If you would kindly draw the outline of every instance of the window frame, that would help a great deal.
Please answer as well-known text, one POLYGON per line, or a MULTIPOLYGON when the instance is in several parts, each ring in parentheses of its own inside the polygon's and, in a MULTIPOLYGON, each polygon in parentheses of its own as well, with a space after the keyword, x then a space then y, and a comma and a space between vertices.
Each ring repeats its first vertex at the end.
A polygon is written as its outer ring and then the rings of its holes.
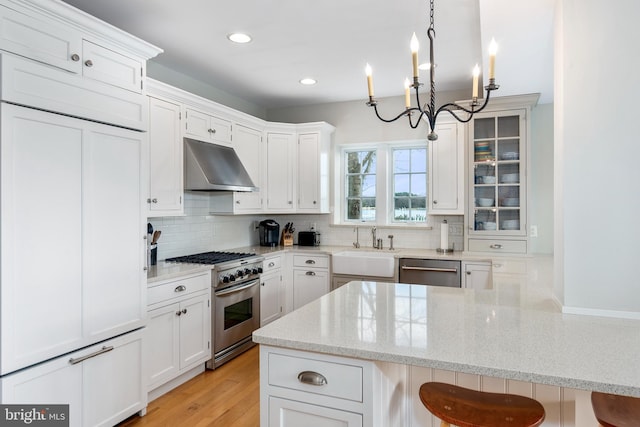
POLYGON ((424 140, 417 140, 413 139, 383 142, 342 144, 335 147, 335 162, 336 168, 334 174, 335 178, 334 191, 334 224, 351 226, 359 224, 375 225, 389 227, 424 228, 431 228, 428 208, 429 186, 428 143, 424 140), (427 159, 426 206, 426 217, 424 222, 402 221, 394 221, 393 208, 393 149, 409 149, 411 148, 422 148, 426 150, 427 159), (371 150, 376 151, 376 221, 368 221, 347 219, 347 152, 360 151, 366 151, 371 150))

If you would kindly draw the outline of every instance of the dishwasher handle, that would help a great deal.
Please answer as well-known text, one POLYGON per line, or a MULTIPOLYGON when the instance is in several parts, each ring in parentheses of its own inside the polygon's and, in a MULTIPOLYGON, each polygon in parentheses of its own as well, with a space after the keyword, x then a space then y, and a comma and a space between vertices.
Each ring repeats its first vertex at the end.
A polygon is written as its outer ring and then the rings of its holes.
POLYGON ((402 270, 424 271, 435 272, 456 273, 458 272, 458 268, 448 268, 426 267, 415 267, 403 265, 401 267, 402 270))

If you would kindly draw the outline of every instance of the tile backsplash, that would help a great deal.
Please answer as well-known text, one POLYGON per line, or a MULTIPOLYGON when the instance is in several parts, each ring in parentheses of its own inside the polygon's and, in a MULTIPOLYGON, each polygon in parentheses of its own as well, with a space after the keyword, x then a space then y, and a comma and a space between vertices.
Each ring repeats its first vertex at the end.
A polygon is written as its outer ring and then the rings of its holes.
MULTIPOLYGON (((309 230, 313 224, 321 234, 321 245, 351 246, 356 239, 355 226, 329 226, 330 215, 214 215, 210 213, 209 195, 205 193, 186 193, 185 195, 185 216, 176 217, 148 218, 154 229, 163 231, 158 242, 158 259, 162 260, 171 257, 215 250, 225 250, 255 245, 259 244, 259 237, 254 225, 259 221, 270 218, 278 222, 282 227, 288 222, 293 222, 297 232, 309 230)), ((394 248, 415 248, 434 249, 440 247, 440 225, 445 218, 449 224, 449 241, 457 250, 463 248, 463 216, 430 216, 432 229, 425 229, 377 226, 377 237, 382 238, 384 249, 389 247, 388 235, 394 235, 394 248)), ((372 246, 371 225, 362 224, 358 225, 360 246, 364 248, 372 246)))

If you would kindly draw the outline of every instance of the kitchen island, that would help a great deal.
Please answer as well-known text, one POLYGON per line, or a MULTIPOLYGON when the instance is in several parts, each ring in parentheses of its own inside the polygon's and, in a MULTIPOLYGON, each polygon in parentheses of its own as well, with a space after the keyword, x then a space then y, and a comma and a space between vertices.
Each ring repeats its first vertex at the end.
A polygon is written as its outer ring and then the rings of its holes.
POLYGON ((518 289, 494 289, 486 291, 374 282, 352 282, 254 332, 253 340, 261 345, 261 422, 263 427, 289 419, 291 423, 305 421, 305 416, 320 417, 338 409, 330 418, 340 420, 339 414, 360 416, 344 420, 345 425, 432 425, 433 421, 417 399, 417 389, 422 382, 433 380, 456 383, 472 388, 529 395, 541 401, 548 413, 544 426, 597 426, 591 415, 588 399, 590 389, 640 397, 640 321, 636 320, 562 314, 546 296, 545 291, 520 293, 518 289), (328 372, 327 384, 322 386, 298 382, 296 369, 304 370, 307 363, 316 371, 328 372), (332 370, 334 366, 354 368, 359 374, 352 378, 348 371, 332 370), (359 382, 360 393, 350 392, 351 382, 359 382), (291 402, 313 405, 305 407, 291 406, 291 402), (292 370, 293 380, 289 381, 287 369, 292 370))

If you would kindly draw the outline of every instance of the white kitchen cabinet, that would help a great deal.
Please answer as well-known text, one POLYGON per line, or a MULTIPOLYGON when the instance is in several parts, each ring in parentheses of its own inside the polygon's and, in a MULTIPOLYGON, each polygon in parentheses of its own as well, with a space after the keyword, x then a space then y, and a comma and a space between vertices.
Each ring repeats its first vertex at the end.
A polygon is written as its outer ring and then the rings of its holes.
POLYGON ((73 427, 96 426, 112 426, 125 419, 137 411, 144 410, 147 401, 142 379, 143 365, 143 329, 135 331, 67 355, 50 360, 31 368, 2 377, 1 398, 3 404, 69 404, 69 425, 73 427))
POLYGON ((405 406, 398 398, 404 388, 402 375, 405 371, 396 370, 388 364, 296 350, 260 345, 260 414, 262 427, 290 426, 371 427, 396 426, 408 425, 405 419, 396 408, 405 406), (309 383, 315 379, 320 380, 317 385, 309 383), (386 403, 380 406, 379 399, 386 403))
POLYGON ((296 187, 295 178, 297 169, 295 163, 295 133, 283 133, 267 132, 266 160, 266 178, 267 195, 266 212, 295 212, 294 197, 294 191, 296 187))
POLYGON ((492 289, 492 277, 491 262, 474 262, 462 261, 463 279, 463 287, 466 288, 478 290, 485 290, 492 289))
POLYGON ((493 99, 490 105, 491 110, 476 114, 468 126, 469 139, 468 203, 467 214, 464 218, 468 228, 466 235, 466 248, 471 252, 514 253, 527 253, 528 239, 527 233, 528 213, 528 155, 529 119, 531 108, 537 100, 537 96, 528 95, 493 99))
POLYGON ((328 293, 330 289, 329 264, 329 256, 317 254, 310 255, 294 254, 293 257, 293 310, 297 309, 310 302, 328 293))
POLYGON ((201 141, 230 146, 232 142, 232 121, 203 112, 192 108, 187 107, 185 111, 185 136, 201 141))
POLYGON ((144 75, 144 60, 124 54, 114 47, 101 46, 96 40, 89 40, 80 32, 48 17, 31 15, 0 5, 0 49, 55 66, 105 84, 139 93, 143 91, 142 82, 144 75))
POLYGON ((184 211, 183 198, 184 193, 183 186, 183 145, 180 126, 181 108, 179 104, 153 97, 149 97, 149 182, 148 217, 161 217, 183 215, 184 211))
POLYGON ((297 189, 297 213, 329 213, 329 154, 332 134, 334 130, 333 126, 322 123, 300 125, 298 131, 297 162, 298 166, 297 189))
POLYGON ((210 333, 211 322, 210 305, 210 272, 203 274, 191 275, 176 279, 154 283, 150 288, 146 347, 147 361, 147 390, 151 391, 200 365, 204 370, 204 363, 211 358, 210 333))
POLYGON ((282 255, 265 257, 263 263, 263 272, 260 277, 261 284, 260 293, 260 323, 261 327, 275 320, 281 316, 283 310, 282 267, 282 255))
POLYGON ((250 176, 254 186, 258 188, 258 191, 246 192, 215 192, 211 194, 211 210, 214 212, 239 214, 261 213, 263 204, 263 195, 265 191, 262 184, 263 180, 264 157, 263 156, 262 131, 242 125, 236 125, 233 132, 234 148, 240 160, 250 176))
POLYGON ((438 215, 464 215, 464 126, 457 122, 436 124, 437 140, 428 142, 429 180, 429 204, 428 213, 438 215))
POLYGON ((2 103, 0 202, 0 232, 2 260, 1 279, 1 371, 3 375, 78 348, 89 345, 144 325, 146 292, 144 267, 145 253, 141 165, 146 135, 138 132, 2 103), (56 206, 43 216, 41 206, 56 206))
POLYGON ((269 427, 298 427, 304 425, 318 427, 362 427, 362 414, 329 408, 293 400, 269 397, 269 427))

